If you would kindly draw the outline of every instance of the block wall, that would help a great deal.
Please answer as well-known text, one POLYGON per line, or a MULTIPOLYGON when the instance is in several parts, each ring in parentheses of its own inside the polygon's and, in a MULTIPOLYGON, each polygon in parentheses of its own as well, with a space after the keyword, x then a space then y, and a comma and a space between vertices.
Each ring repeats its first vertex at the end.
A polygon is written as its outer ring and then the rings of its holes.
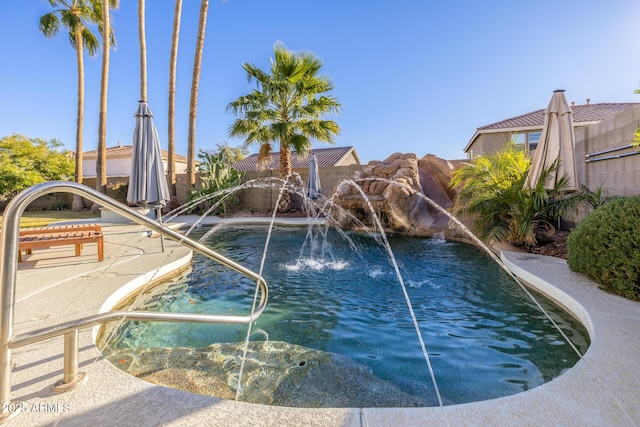
MULTIPOLYGON (((242 190, 238 193, 238 198, 240 202, 238 209, 245 211, 262 212, 271 212, 279 195, 279 184, 274 188, 254 188, 242 190)), ((352 179, 355 173, 361 169, 362 165, 351 165, 347 166, 325 167, 319 168, 319 173, 322 192, 323 196, 330 197, 336 190, 339 184, 345 180, 352 179)), ((267 170, 265 171, 247 171, 243 182, 258 179, 266 183, 269 178, 279 179, 279 171, 275 170, 267 170)), ((307 187, 309 168, 293 169, 293 172, 298 174, 302 181, 302 186, 307 187)), ((297 183, 294 177, 294 183, 297 183)))
POLYGON ((611 118, 585 128, 577 128, 576 133, 576 164, 580 182, 593 190, 601 186, 608 191, 610 195, 627 196, 640 194, 640 149, 629 146, 640 123, 640 105, 631 109, 620 113, 611 118))

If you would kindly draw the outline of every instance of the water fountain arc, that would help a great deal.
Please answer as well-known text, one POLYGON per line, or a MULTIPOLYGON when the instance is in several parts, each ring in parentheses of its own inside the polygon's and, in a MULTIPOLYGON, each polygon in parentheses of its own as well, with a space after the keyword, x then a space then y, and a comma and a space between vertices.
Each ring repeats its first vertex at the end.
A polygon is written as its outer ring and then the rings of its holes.
MULTIPOLYGON (((424 200, 430 205, 445 215, 467 234, 474 244, 480 247, 517 283, 545 316, 550 321, 580 358, 584 356, 583 355, 557 324, 553 318, 542 306, 522 282, 491 249, 481 240, 465 225, 449 211, 445 209, 423 193, 417 192, 408 185, 391 180, 380 178, 368 178, 369 181, 380 181, 397 186, 418 196, 424 200)), ((365 198, 366 196, 363 192, 365 198)))

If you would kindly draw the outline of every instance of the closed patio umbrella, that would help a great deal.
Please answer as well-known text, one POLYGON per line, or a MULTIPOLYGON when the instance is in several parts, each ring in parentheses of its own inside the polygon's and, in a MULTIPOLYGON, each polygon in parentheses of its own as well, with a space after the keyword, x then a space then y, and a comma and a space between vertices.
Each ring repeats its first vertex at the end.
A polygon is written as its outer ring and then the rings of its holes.
MULTIPOLYGON (((131 168, 127 198, 127 202, 143 207, 156 208, 157 218, 161 222, 161 209, 170 200, 170 196, 163 166, 158 133, 152 119, 152 114, 146 101, 140 101, 136 115, 136 124, 133 137, 131 168)), ((165 245, 161 239, 163 251, 165 245)))
POLYGON ((576 191, 579 185, 574 156, 575 138, 573 124, 572 111, 568 104, 563 90, 555 90, 549 104, 544 113, 544 121, 542 133, 525 183, 523 188, 533 190, 538 182, 544 170, 548 169, 553 162, 560 160, 557 170, 549 174, 544 184, 545 189, 553 189, 559 180, 564 176, 568 176, 567 191, 576 191))
POLYGON ((310 160, 309 175, 307 193, 308 197, 313 200, 317 199, 321 197, 321 189, 316 155, 313 153, 310 160))

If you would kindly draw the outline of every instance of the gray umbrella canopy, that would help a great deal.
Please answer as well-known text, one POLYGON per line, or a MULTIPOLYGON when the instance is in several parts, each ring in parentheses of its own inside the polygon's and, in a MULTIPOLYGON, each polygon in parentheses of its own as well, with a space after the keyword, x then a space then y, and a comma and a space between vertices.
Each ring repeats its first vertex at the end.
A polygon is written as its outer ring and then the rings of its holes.
POLYGON ((545 189, 553 189, 559 180, 566 175, 568 179, 568 185, 564 188, 569 191, 576 191, 579 185, 574 156, 575 138, 573 124, 572 111, 568 104, 563 90, 555 90, 549 104, 544 113, 544 123, 542 132, 524 187, 526 189, 534 189, 544 170, 548 169, 552 163, 559 159, 559 164, 557 170, 548 176, 544 184, 545 189))
POLYGON ((136 116, 136 124, 133 137, 133 147, 130 178, 127 196, 127 201, 138 206, 159 208, 166 205, 170 198, 168 187, 163 166, 158 133, 152 119, 152 114, 147 102, 140 101, 136 116))
POLYGON ((310 161, 309 174, 307 193, 308 197, 314 200, 321 197, 321 190, 317 160, 316 155, 312 154, 310 161))

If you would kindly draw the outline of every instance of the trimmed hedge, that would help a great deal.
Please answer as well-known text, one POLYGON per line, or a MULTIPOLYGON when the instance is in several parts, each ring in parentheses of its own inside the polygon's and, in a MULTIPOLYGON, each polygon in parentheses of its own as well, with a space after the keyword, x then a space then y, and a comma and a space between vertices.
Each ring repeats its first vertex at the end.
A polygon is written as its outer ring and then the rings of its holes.
POLYGON ((583 273, 599 284, 603 285, 605 289, 630 299, 640 300, 640 196, 615 199, 595 210, 582 220, 575 229, 571 231, 567 243, 568 256, 567 262, 571 270, 583 273))

